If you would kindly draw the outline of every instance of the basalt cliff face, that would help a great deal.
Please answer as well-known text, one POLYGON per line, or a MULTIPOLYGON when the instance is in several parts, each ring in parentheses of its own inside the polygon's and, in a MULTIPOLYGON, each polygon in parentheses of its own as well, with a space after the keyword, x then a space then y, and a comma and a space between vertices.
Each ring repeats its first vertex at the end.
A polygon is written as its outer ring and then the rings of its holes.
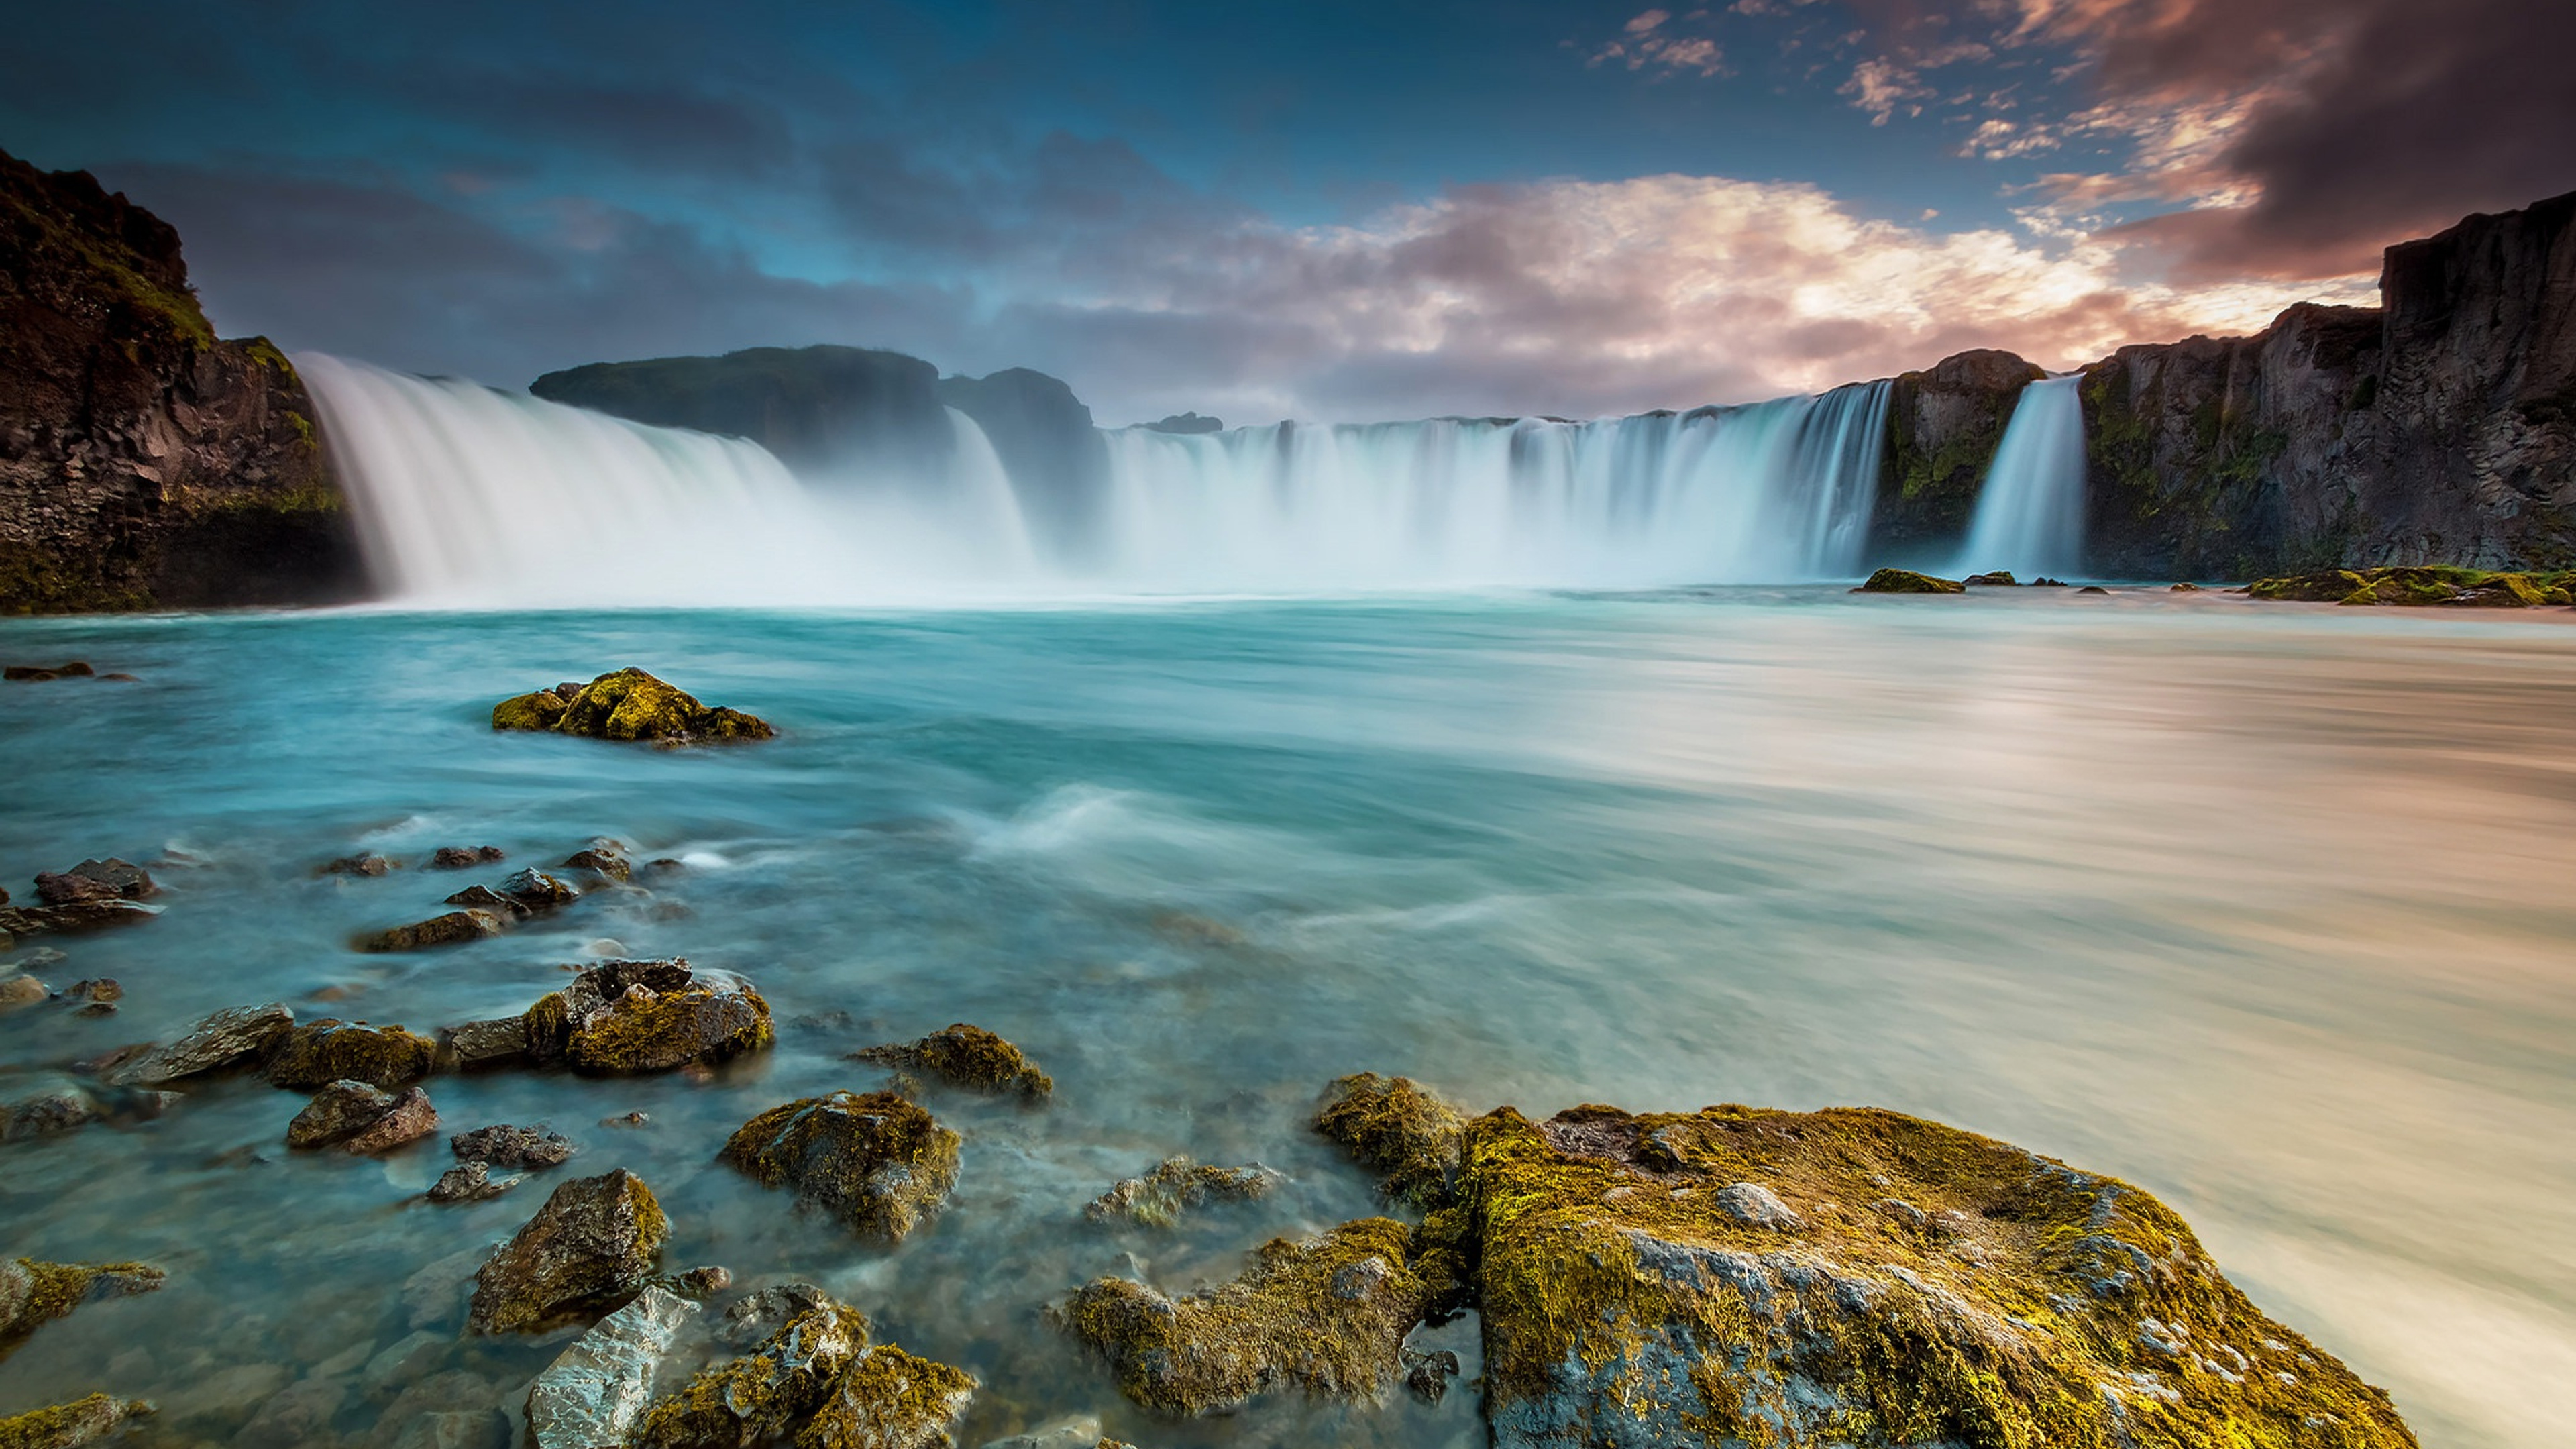
MULTIPOLYGON (((2488 568, 2557 569, 2576 564, 2576 193, 2503 214, 2471 217, 2444 233, 2387 250, 2380 309, 2294 305, 2259 335, 2128 347, 2081 370, 2087 458, 2087 569, 2108 577, 2242 578, 2351 566, 2452 563, 2488 568)), ((2038 371, 2010 354, 1967 353, 1896 381, 1872 541, 1873 561, 1908 562, 1955 552, 2022 383, 2038 371)))
POLYGON ((218 341, 189 289, 178 236, 167 224, 80 172, 47 174, 0 152, 0 423, 0 613, 335 602, 363 593, 365 576, 344 499, 329 477, 310 402, 289 361, 263 339, 218 341))

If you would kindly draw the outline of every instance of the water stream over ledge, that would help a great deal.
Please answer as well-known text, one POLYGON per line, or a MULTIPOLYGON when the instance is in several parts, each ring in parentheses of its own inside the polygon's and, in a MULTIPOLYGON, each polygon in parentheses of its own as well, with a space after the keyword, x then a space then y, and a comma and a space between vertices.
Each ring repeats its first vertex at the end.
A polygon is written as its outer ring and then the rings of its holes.
MULTIPOLYGON (((0 1069, 59 1064, 244 1001, 428 1028, 523 1007, 603 943, 746 972, 779 1009, 778 1050, 702 1081, 502 1073, 428 1083, 448 1129, 547 1120, 582 1145, 567 1173, 633 1167, 672 1212, 670 1263, 815 1278, 871 1314, 885 1335, 985 1379, 963 1445, 1084 1411, 1144 1445, 1476 1445, 1474 1394, 1355 1410, 1273 1398, 1229 1419, 1149 1422, 1040 1316, 1086 1277, 1138 1269, 1175 1289, 1231 1272, 1243 1248, 1373 1210, 1365 1179, 1302 1127, 1322 1083, 1357 1068, 1413 1073, 1470 1107, 1878 1104, 1945 1120, 2141 1183, 2176 1205, 2255 1300, 2392 1390, 2428 1446, 2555 1445, 2576 1413, 2576 853, 2576 638, 2563 617, 2375 616, 2206 596, 2000 591, 1942 600, 1860 599, 1822 588, 898 613, 347 614, 0 622, 9 663, 77 657, 142 679, 0 685, 11 776, 0 836, 7 885, 92 855, 172 852, 161 921, 58 945, 44 978, 118 977, 124 1010, 100 1022, 44 1007, 0 1017, 0 1069), (1046 1109, 938 1093, 930 1105, 968 1137, 948 1214, 891 1254, 860 1245, 712 1161, 726 1131, 786 1097, 886 1080, 841 1053, 959 1020, 1012 1036, 1058 1079, 1046 1109), (351 934, 423 916, 474 873, 316 878, 334 855, 491 843, 540 865, 603 832, 688 863, 675 877, 493 940, 417 956, 359 956, 351 934), (487 730, 492 700, 630 662, 783 727, 770 745, 668 753, 487 730), (1082 1203, 1172 1151, 1284 1169, 1284 1192, 1158 1233, 1086 1224, 1082 1203)), ((56 1259, 145 1257, 172 1271, 162 1293, 85 1308, 0 1362, 0 1414, 102 1388, 162 1402, 136 1444, 223 1443, 290 1386, 345 1443, 391 1443, 418 1408, 509 1404, 564 1340, 467 1340, 420 1272, 506 1236, 552 1185, 453 1210, 417 1201, 448 1155, 434 1142, 375 1163, 283 1149, 300 1097, 245 1080, 210 1085, 160 1121, 0 1149, 0 1251, 56 1259)))

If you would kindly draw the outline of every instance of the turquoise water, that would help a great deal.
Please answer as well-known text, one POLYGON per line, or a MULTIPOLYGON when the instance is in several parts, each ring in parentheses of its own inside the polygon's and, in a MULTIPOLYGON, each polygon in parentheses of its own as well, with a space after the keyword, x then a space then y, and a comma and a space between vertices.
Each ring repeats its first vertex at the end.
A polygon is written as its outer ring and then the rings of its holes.
MULTIPOLYGON (((93 854, 161 861, 163 918, 67 941, 44 978, 118 977, 124 1010, 100 1022, 41 1007, 0 1018, 0 1069, 52 1067, 243 1001, 429 1028, 521 1008, 595 954, 677 954, 751 975, 781 1013, 778 1051, 703 1081, 501 1074, 429 1083, 448 1129, 544 1119, 582 1144, 570 1171, 638 1170, 673 1214, 672 1260, 825 1282, 903 1343, 985 1379, 965 1445, 1080 1412, 1146 1445, 1480 1444, 1472 1393, 1356 1411, 1283 1401, 1180 1427, 1143 1420, 1042 1320, 1042 1307, 1091 1275, 1135 1270, 1172 1289, 1229 1272, 1242 1248, 1371 1210, 1366 1182, 1302 1129, 1321 1084, 1358 1068, 1411 1073, 1471 1106, 1873 1103, 1944 1119, 2142 1183, 2177 1205, 2256 1300, 2391 1388, 2428 1445, 2555 1445, 2576 1407, 2576 637, 2566 616, 2385 615, 2146 593, 1887 601, 1808 589, 898 613, 347 614, 6 622, 0 660, 82 659, 143 681, 0 685, 0 869, 10 887, 93 854), (786 1097, 886 1080, 840 1054, 956 1021, 986 1024, 1028 1047, 1060 1084, 1049 1108, 933 1096, 967 1141, 960 1191, 937 1225, 890 1254, 860 1246, 711 1160, 733 1125, 786 1097), (770 745, 681 753, 489 732, 493 699, 632 662, 783 727, 770 745), (351 934, 428 915, 459 885, 558 858, 601 833, 687 868, 495 940, 409 957, 359 956, 351 934), (1287 1189, 1164 1234, 1087 1225, 1085 1201, 1172 1151, 1281 1167, 1287 1189), (490 842, 512 854, 498 871, 317 879, 332 856, 490 842)), ((138 1443, 393 1443, 422 1409, 510 1408, 565 1339, 465 1341, 443 1280, 527 1217, 550 1181, 465 1209, 416 1201, 448 1156, 436 1142, 376 1163, 285 1152, 296 1096, 232 1080, 153 1122, 0 1149, 0 1251, 57 1259, 146 1257, 172 1270, 161 1294, 88 1308, 0 1363, 0 1413, 103 1388, 164 1405, 138 1443)))

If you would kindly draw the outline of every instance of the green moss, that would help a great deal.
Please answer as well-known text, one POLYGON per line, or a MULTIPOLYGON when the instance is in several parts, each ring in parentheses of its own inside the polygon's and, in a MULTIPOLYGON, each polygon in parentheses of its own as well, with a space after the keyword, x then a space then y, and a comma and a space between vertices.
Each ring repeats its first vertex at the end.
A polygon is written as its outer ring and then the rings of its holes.
POLYGON ((867 1346, 871 1330, 865 1316, 828 1299, 792 1318, 752 1353, 697 1373, 686 1386, 652 1406, 637 1423, 629 1441, 637 1449, 699 1449, 712 1445, 749 1445, 781 1437, 800 1419, 821 1407, 839 1375, 867 1346))
POLYGON ((683 744, 761 740, 775 736, 771 725, 732 708, 707 708, 694 697, 641 669, 627 668, 602 675, 575 690, 570 684, 507 699, 493 709, 494 729, 546 730, 614 741, 683 744))
POLYGON ((1265 1196, 1278 1180, 1275 1174, 1258 1166, 1226 1168, 1196 1163, 1186 1155, 1168 1158, 1143 1177, 1122 1180, 1088 1206, 1085 1214, 1097 1222, 1120 1217, 1153 1227, 1170 1227, 1184 1211, 1212 1201, 1245 1201, 1265 1196))
POLYGON ((889 1344, 866 1348, 841 1371, 824 1403, 795 1438, 796 1449, 918 1449, 951 1443, 948 1428, 963 1415, 979 1385, 973 1375, 949 1365, 918 1357, 889 1344))
POLYGON ((690 1061, 717 1062, 770 1047, 775 1039, 770 1008, 757 991, 692 986, 647 997, 631 992, 568 1039, 567 1058, 578 1071, 612 1074, 666 1070, 690 1061))
POLYGON ((557 991, 543 996, 523 1014, 530 1057, 542 1064, 560 1061, 567 1051, 570 1037, 569 1005, 564 993, 557 991))
POLYGON ((960 1138, 918 1105, 890 1092, 836 1093, 793 1101, 757 1115, 731 1135, 719 1157, 770 1187, 794 1186, 802 1200, 813 1202, 861 1236, 896 1243, 941 1205, 956 1179, 960 1138))
POLYGON ((991 1031, 966 1023, 957 1023, 914 1043, 870 1047, 852 1054, 857 1059, 927 1071, 953 1083, 988 1092, 1013 1091, 1035 1100, 1051 1096, 1053 1081, 1014 1045, 991 1031))
POLYGON ((1175 1300, 1129 1279, 1101 1279, 1083 1287, 1057 1313, 1065 1328, 1103 1355, 1123 1393, 1146 1408, 1174 1414, 1195 1414, 1230 1408, 1272 1388, 1295 1386, 1314 1394, 1376 1400, 1399 1372, 1403 1338, 1421 1318, 1429 1295, 1409 1265, 1410 1231, 1392 1219, 1372 1218, 1347 1223, 1305 1243, 1276 1239, 1259 1248, 1246 1272, 1229 1282, 1175 1300))
POLYGON ((1363 1072, 1333 1081, 1314 1119, 1316 1130, 1347 1148, 1355 1158, 1381 1176, 1380 1188, 1388 1197, 1428 1209, 1445 1204, 1452 1195, 1461 1159, 1464 1118, 1456 1109, 1408 1079, 1363 1072))
POLYGON ((396 1025, 378 1027, 326 1019, 294 1027, 267 1067, 268 1080, 281 1088, 311 1092, 337 1080, 359 1081, 386 1090, 398 1089, 432 1074, 437 1063, 436 1041, 396 1025))
POLYGON ((552 730, 563 718, 567 708, 566 702, 549 689, 516 696, 498 703, 492 711, 492 725, 495 730, 552 730))
POLYGON ((156 604, 149 588, 105 577, 94 565, 69 561, 48 549, 30 545, 0 542, 0 613, 23 615, 126 612, 150 609, 156 604))
POLYGON ((148 1401, 119 1401, 104 1393, 94 1393, 81 1400, 0 1419, 0 1449, 64 1449, 68 1446, 87 1444, 105 1437, 126 1420, 151 1414, 155 1407, 148 1401))
POLYGON ((83 1305, 102 1299, 156 1291, 166 1278, 162 1270, 141 1262, 59 1264, 21 1258, 0 1282, 0 1346, 21 1338, 45 1323, 66 1317, 83 1305))
POLYGON ((1936 577, 1910 570, 1894 568, 1880 568, 1852 592, 1862 593, 1927 594, 1951 594, 1965 592, 1965 587, 1961 582, 1936 577))
POLYGON ((1499 1411, 1610 1415, 1701 1437, 1780 1445, 1949 1443, 1973 1449, 2183 1449, 2356 1449, 2414 1444, 2384 1396, 2255 1308, 2210 1264, 2180 1219, 2144 1193, 1968 1133, 1888 1112, 1852 1108, 1802 1114, 1718 1106, 1693 1115, 1640 1115, 1583 1107, 1539 1126, 1506 1108, 1470 1124, 1467 1174, 1478 1239, 1489 1387, 1499 1411))
POLYGON ((2247 590, 2252 598, 2275 601, 2330 602, 2348 605, 2530 607, 2576 602, 2576 573, 2531 573, 2436 565, 2342 569, 2256 580, 2247 590))

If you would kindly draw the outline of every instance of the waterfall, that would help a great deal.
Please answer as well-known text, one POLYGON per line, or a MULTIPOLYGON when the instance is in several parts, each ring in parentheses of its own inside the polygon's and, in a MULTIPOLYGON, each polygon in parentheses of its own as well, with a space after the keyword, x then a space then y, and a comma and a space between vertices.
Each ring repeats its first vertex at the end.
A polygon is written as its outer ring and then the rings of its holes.
POLYGON ((1187 436, 1129 428, 1105 432, 1110 480, 1081 565, 1062 563, 1032 535, 1000 456, 971 418, 949 409, 956 447, 933 477, 836 476, 813 488, 764 449, 742 440, 643 425, 460 381, 411 377, 339 358, 299 356, 379 581, 397 598, 433 604, 524 605, 611 603, 825 604, 1136 593, 1325 592, 1491 586, 1645 587, 1714 582, 1783 582, 1854 574, 1876 493, 1888 390, 1883 382, 1754 405, 1591 421, 1460 419, 1366 425, 1283 424, 1187 436))
POLYGON ((2081 571, 2085 517, 2084 482, 2085 460, 2079 374, 2031 382, 2022 391, 1978 497, 1969 534, 1958 560, 1960 572, 2008 570, 2024 577, 2081 571))

